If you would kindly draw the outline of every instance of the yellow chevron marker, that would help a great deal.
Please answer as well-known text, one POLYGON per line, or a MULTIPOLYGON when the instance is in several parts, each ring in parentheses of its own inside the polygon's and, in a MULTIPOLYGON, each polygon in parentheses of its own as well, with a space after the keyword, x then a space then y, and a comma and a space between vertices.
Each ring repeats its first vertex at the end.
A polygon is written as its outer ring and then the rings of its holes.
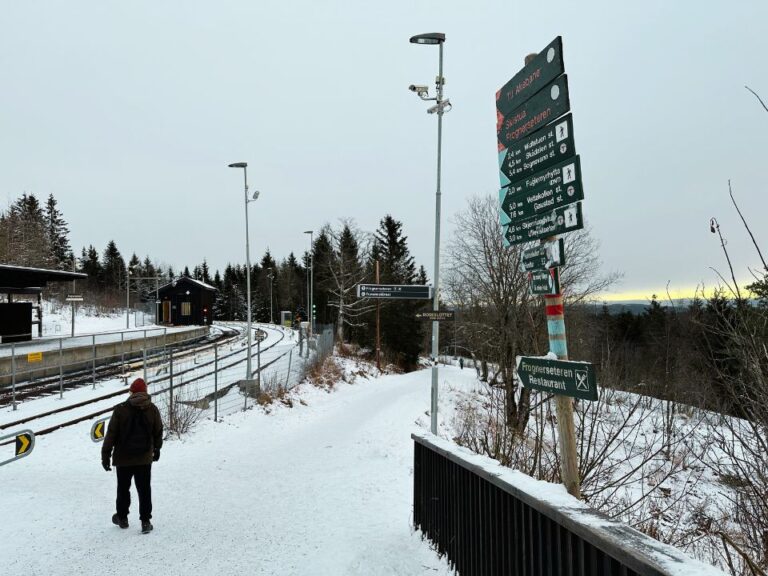
POLYGON ((103 441, 105 436, 105 427, 107 422, 109 421, 110 417, 106 417, 101 419, 94 422, 91 428, 90 433, 90 437, 92 441, 97 443, 103 441))
POLYGON ((29 435, 25 433, 16 436, 16 448, 15 455, 20 456, 26 453, 31 443, 31 439, 29 435))

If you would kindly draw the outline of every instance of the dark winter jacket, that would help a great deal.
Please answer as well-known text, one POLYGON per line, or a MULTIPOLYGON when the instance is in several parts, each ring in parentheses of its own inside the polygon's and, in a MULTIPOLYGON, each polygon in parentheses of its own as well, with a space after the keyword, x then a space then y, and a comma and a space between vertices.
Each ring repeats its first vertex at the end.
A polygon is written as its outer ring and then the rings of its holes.
POLYGON ((107 463, 112 455, 112 465, 119 466, 147 465, 152 463, 154 451, 159 451, 163 441, 163 426, 161 416, 157 407, 151 402, 149 394, 142 392, 132 394, 126 401, 115 406, 108 427, 102 450, 102 461, 107 463), (150 440, 145 451, 135 454, 125 454, 121 449, 121 443, 127 442, 126 435, 137 426, 133 419, 135 411, 143 418, 146 425, 143 433, 148 434, 150 440))

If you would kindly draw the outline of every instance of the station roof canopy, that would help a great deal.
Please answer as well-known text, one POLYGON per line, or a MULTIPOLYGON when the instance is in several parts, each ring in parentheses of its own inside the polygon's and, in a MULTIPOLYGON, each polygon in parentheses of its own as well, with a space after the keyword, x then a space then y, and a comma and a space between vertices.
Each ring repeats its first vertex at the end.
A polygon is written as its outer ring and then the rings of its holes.
POLYGON ((82 273, 34 268, 0 264, 0 292, 9 289, 30 288, 34 287, 39 288, 45 287, 48 282, 57 282, 86 279, 87 275, 82 273))

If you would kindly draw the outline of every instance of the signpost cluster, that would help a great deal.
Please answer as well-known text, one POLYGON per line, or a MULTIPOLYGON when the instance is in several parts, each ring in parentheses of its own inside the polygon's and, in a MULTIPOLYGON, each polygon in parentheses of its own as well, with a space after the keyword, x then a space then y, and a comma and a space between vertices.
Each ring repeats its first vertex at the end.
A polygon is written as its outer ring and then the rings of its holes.
POLYGON ((576 458, 577 451, 573 418, 573 398, 597 400, 597 387, 593 368, 589 363, 569 362, 568 358, 559 270, 566 262, 563 239, 556 236, 584 228, 582 205, 584 197, 580 159, 575 150, 573 119, 570 109, 568 80, 564 66, 561 37, 557 37, 539 53, 528 56, 523 67, 496 93, 497 137, 500 186, 500 222, 504 245, 511 246, 539 240, 540 244, 522 251, 521 270, 528 273, 531 294, 545 296, 550 353, 551 358, 518 357, 517 375, 523 386, 556 395, 562 479, 571 495, 580 497, 580 483, 576 458))

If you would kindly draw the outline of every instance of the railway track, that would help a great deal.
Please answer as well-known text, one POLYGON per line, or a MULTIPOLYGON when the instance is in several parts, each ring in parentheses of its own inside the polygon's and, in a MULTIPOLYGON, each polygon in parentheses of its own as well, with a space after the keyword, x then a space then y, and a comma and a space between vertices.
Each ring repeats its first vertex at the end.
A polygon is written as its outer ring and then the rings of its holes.
MULTIPOLYGON (((9 385, 0 389, 0 408, 11 405, 14 400, 18 402, 29 399, 34 399, 93 384, 96 379, 102 380, 114 377, 119 377, 143 367, 143 359, 139 360, 118 361, 96 367, 71 372, 61 378, 57 376, 46 377, 30 382, 17 383, 14 390, 9 385)), ((176 358, 181 358, 206 352, 212 349, 215 344, 224 345, 238 340, 243 337, 241 332, 232 327, 224 326, 220 335, 206 340, 204 344, 193 343, 183 344, 179 346, 169 345, 168 349, 173 351, 176 358)), ((147 359, 147 370, 155 368, 167 361, 166 356, 162 354, 147 359)))
MULTIPOLYGON (((0 430, 10 429, 22 425, 29 426, 29 423, 97 403, 125 394, 125 390, 121 389, 104 395, 60 408, 22 418, 15 421, 0 425, 0 430)), ((111 412, 115 407, 111 404, 110 406, 35 431, 36 436, 48 434, 62 428, 77 424, 111 412)), ((218 370, 224 370, 236 366, 246 361, 245 357, 227 363, 226 360, 240 354, 243 350, 238 350, 218 357, 218 370)), ((173 386, 173 390, 177 390, 187 385, 212 375, 214 371, 210 370, 173 386)), ((189 372, 207 366, 213 366, 214 360, 197 365, 194 369, 184 370, 174 373, 174 377, 180 377, 189 372)), ((281 343, 285 339, 285 334, 282 330, 278 330, 266 327, 267 330, 279 331, 280 337, 277 341, 262 349, 261 352, 267 351, 281 343)), ((260 370, 264 370, 279 360, 289 352, 286 352, 261 365, 260 370)), ((152 395, 156 397, 170 391, 171 387, 169 386, 160 390, 155 390, 152 395)), ((153 384, 170 380, 170 374, 153 380, 153 384)), ((221 392, 235 385, 235 383, 222 387, 221 392)), ((256 353, 251 355, 256 358, 256 353)))

